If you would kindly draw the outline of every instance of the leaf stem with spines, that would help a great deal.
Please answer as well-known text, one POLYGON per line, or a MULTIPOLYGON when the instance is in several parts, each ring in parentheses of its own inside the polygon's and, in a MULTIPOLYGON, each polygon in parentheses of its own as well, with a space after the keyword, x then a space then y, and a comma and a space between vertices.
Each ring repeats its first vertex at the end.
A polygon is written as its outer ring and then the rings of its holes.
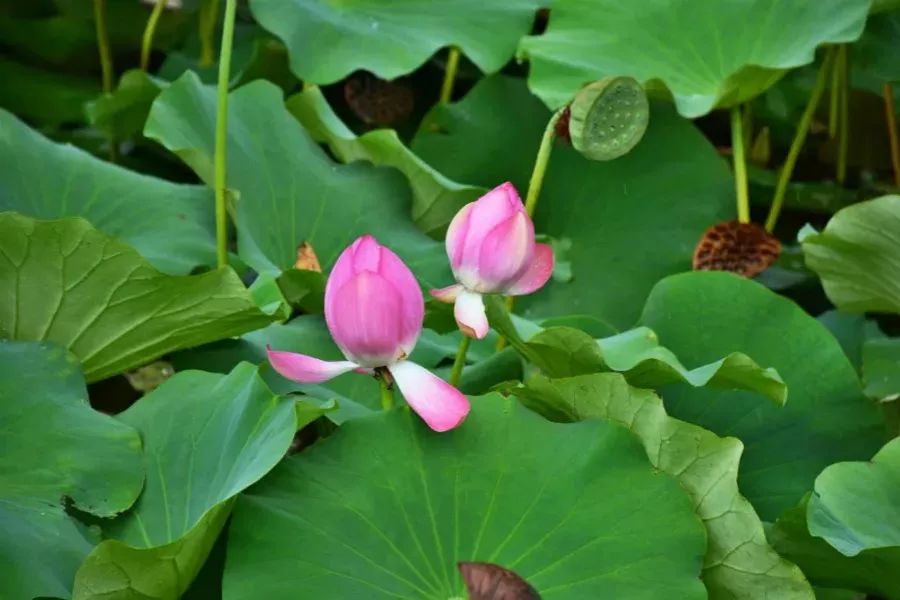
POLYGON ((838 154, 836 172, 836 179, 839 185, 843 185, 846 179, 847 165, 847 157, 849 142, 849 69, 848 44, 843 44, 837 48, 836 67, 840 74, 840 91, 838 142, 838 154))
POLYGON ((887 127, 890 145, 892 167, 895 186, 900 188, 900 140, 898 140, 897 125, 895 115, 893 88, 890 82, 883 83, 883 94, 887 127))
POLYGON ((779 174, 772 203, 765 225, 766 230, 771 233, 776 225, 782 208, 787 187, 800 152, 804 144, 816 109, 823 94, 827 77, 830 73, 835 56, 835 48, 831 48, 827 51, 808 101, 800 120, 787 156, 779 174))
POLYGON ((735 181, 738 221, 742 223, 750 223, 748 184, 745 151, 745 144, 743 132, 743 122, 740 105, 736 105, 730 109, 731 121, 732 155, 735 181))
POLYGON ((829 87, 829 113, 828 132, 830 138, 834 138, 838 132, 838 128, 840 108, 841 78, 840 61, 836 60, 833 66, 831 76, 831 81, 829 87))
MULTIPOLYGON (((106 22, 106 0, 93 0, 93 9, 98 50, 101 66, 103 90, 105 94, 111 94, 113 90, 114 69, 106 22)), ((108 138, 110 161, 114 163, 117 162, 118 154, 114 132, 111 132, 108 138)))
POLYGON ((237 0, 226 0, 226 4, 220 53, 217 93, 217 106, 215 140, 215 175, 214 179, 216 236, 217 246, 217 266, 222 267, 228 264, 227 244, 226 179, 227 155, 227 132, 228 88, 237 0))
POLYGON ((563 108, 554 113, 548 122, 542 137, 530 179, 525 204, 525 209, 529 217, 533 217, 541 191, 545 174, 548 166, 551 153, 556 134, 556 125, 565 109, 563 108))
POLYGON ((214 33, 218 15, 219 0, 202 0, 200 5, 198 18, 199 24, 199 36, 201 44, 201 52, 198 64, 202 67, 210 67, 214 62, 215 57, 214 40, 214 33))
POLYGON ((156 28, 162 13, 165 7, 167 0, 156 0, 150 16, 143 32, 140 61, 140 69, 146 72, 149 65, 151 51, 156 28))
MULTIPOLYGON (((526 196, 525 207, 526 212, 530 218, 534 215, 548 165, 556 135, 556 125, 567 107, 563 107, 552 115, 544 131, 536 157, 526 196)), ((500 351, 506 346, 506 340, 504 336, 500 336, 496 345, 496 350, 500 351)), ((515 302, 514 297, 510 296, 506 298, 507 310, 512 311, 515 302)))
POLYGON ((442 84, 439 101, 442 105, 449 102, 452 96, 454 85, 460 57, 460 50, 455 46, 451 46, 448 50, 447 60, 444 77, 442 84))

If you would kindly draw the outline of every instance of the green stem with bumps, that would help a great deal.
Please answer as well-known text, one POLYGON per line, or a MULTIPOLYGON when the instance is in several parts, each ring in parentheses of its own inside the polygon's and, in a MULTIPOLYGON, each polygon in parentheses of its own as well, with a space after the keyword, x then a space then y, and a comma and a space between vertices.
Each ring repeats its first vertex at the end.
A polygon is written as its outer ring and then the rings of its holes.
POLYGON ((201 52, 199 62, 200 66, 205 67, 213 66, 215 60, 214 35, 218 14, 219 0, 203 0, 201 3, 198 17, 199 25, 199 36, 201 44, 201 52))
POLYGON ((465 335, 463 335, 459 345, 449 379, 449 383, 455 387, 459 383, 466 360, 467 352, 471 343, 471 338, 465 335))
MULTIPOLYGON (((101 66, 103 90, 105 94, 111 94, 113 90, 113 84, 114 70, 106 23, 106 0, 93 0, 93 6, 97 43, 101 66)), ((108 142, 110 161, 114 163, 117 162, 118 156, 117 145, 114 134, 110 133, 108 142)))
POLYGON ((226 185, 228 87, 237 0, 227 0, 224 20, 218 73, 217 104, 214 164, 215 162, 215 210, 217 253, 217 263, 219 267, 228 266, 227 237, 226 185))
POLYGON ((556 134, 556 126, 562 113, 565 109, 563 108, 553 114, 546 127, 541 141, 529 183, 525 204, 525 208, 528 215, 532 217, 535 211, 542 187, 545 174, 548 166, 551 153, 556 134))
POLYGON ((146 72, 148 68, 152 49, 152 45, 155 32, 158 23, 166 4, 166 0, 156 0, 143 34, 140 61, 140 69, 146 72))
MULTIPOLYGON (((556 135, 556 125, 567 107, 563 107, 553 114, 548 122, 542 137, 529 183, 525 204, 525 210, 529 217, 533 217, 543 184, 544 178, 548 165, 556 135)), ((500 351, 506 346, 506 338, 501 335, 496 344, 496 350, 500 351)), ((514 297, 510 296, 506 298, 506 309, 511 312, 514 306, 515 301, 514 297)))
POLYGON ((394 402, 393 392, 385 376, 379 375, 378 379, 380 384, 380 388, 381 406, 384 411, 388 411, 392 409, 394 402))
POLYGON ((748 184, 745 151, 745 145, 743 133, 743 123, 740 106, 733 106, 731 110, 731 129, 733 162, 736 192, 738 220, 741 223, 750 223, 748 184))
POLYGON ((782 208, 787 187, 800 152, 806 139, 814 114, 823 93, 827 77, 831 70, 835 54, 833 50, 829 49, 820 68, 810 97, 798 124, 796 132, 784 164, 780 172, 772 204, 764 228, 771 234, 777 222, 782 208))
POLYGON ((838 124, 840 108, 840 97, 841 85, 840 81, 841 77, 840 61, 836 61, 832 70, 832 75, 829 90, 829 113, 828 132, 830 138, 834 138, 838 131, 838 124))
POLYGON ((846 179, 847 165, 847 157, 849 142, 849 71, 848 46, 845 44, 840 46, 837 52, 837 69, 840 73, 840 95, 838 141, 838 155, 836 175, 836 179, 839 185, 843 185, 846 179))
POLYGON ((457 47, 453 46, 448 49, 447 61, 444 78, 442 85, 439 102, 444 105, 449 102, 452 96, 457 71, 460 57, 460 51, 457 47))

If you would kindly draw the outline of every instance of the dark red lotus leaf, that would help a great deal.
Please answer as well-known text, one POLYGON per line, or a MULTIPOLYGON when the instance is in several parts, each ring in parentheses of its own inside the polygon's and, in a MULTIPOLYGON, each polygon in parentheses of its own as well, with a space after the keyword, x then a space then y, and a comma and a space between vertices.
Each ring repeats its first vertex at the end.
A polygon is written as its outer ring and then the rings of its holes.
POLYGON ((491 563, 479 562, 459 562, 458 566, 468 591, 469 600, 540 600, 539 594, 522 578, 512 571, 491 563))

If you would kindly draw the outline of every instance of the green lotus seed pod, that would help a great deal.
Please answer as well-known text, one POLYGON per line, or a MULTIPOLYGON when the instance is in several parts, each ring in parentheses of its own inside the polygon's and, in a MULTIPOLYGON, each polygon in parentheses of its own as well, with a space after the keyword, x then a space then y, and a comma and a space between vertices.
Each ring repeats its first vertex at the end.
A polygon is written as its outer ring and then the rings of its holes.
POLYGON ((577 93, 570 106, 569 132, 572 144, 578 151, 591 160, 605 161, 615 159, 629 152, 642 138, 647 128, 649 117, 649 104, 643 87, 633 78, 621 76, 608 78, 588 84, 577 93))

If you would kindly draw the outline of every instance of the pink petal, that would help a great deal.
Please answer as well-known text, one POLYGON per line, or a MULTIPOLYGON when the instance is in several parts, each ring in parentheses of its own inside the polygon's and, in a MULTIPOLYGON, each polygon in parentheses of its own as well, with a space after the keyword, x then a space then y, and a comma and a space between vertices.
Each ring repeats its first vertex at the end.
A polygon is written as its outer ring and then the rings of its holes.
POLYGON ((267 345, 268 360, 274 369, 285 378, 302 383, 321 383, 337 376, 357 369, 358 365, 348 361, 325 361, 302 354, 273 350, 267 345))
POLYGON ((525 295, 536 291, 545 285, 552 274, 554 266, 554 255, 551 247, 546 244, 536 244, 533 254, 523 273, 504 292, 509 295, 525 295))
POLYGON ((400 390, 409 405, 425 422, 433 431, 442 432, 455 428, 463 422, 470 410, 470 405, 466 397, 457 389, 419 365, 408 361, 402 361, 388 367, 400 390))
POLYGON ((403 327, 402 298, 395 288, 388 280, 376 273, 364 271, 349 279, 343 287, 333 293, 326 311, 326 322, 335 342, 349 359, 365 367, 384 366, 400 358, 404 352, 401 346, 401 335, 403 327))
POLYGON ((466 336, 478 339, 483 339, 487 334, 489 330, 489 324, 486 315, 482 295, 478 293, 467 291, 461 291, 457 298, 454 307, 454 315, 457 323, 460 329, 466 336))
POLYGON ((355 250, 362 242, 364 238, 359 238, 352 244, 343 251, 335 262, 328 276, 324 297, 324 305, 327 322, 329 319, 329 313, 333 312, 333 301, 335 296, 335 292, 343 287, 347 281, 356 275, 356 271, 354 267, 354 254, 355 250))
POLYGON ((379 274, 393 285, 400 297, 401 303, 399 315, 400 321, 399 342, 406 355, 411 354, 421 332, 424 318, 424 299, 421 287, 412 272, 396 254, 386 247, 381 247, 381 260, 379 270, 379 274))
POLYGON ((445 245, 448 257, 450 261, 452 270, 456 270, 460 266, 463 254, 466 239, 469 228, 469 219, 476 202, 470 202, 461 208, 455 215, 448 228, 445 239, 445 245))
POLYGON ((424 317, 424 301, 421 289, 413 274, 398 256, 389 249, 382 246, 369 234, 358 239, 341 254, 330 275, 325 289, 325 317, 333 337, 348 357, 363 362, 368 366, 380 366, 412 352, 421 330, 424 317), (372 301, 365 294, 378 294, 372 301), (355 281, 362 275, 367 275, 362 281, 355 281), (363 297, 348 298, 355 294, 363 297))
POLYGON ((380 268, 384 247, 380 245, 373 236, 366 234, 357 239, 351 246, 353 253, 353 267, 356 274, 364 271, 379 272, 380 268))
POLYGON ((482 244, 486 236, 497 226, 519 213, 524 213, 524 207, 514 187, 508 182, 493 189, 475 202, 468 219, 469 226, 466 232, 463 251, 457 269, 468 270, 477 269, 482 244))
POLYGON ((532 223, 525 212, 519 212, 509 219, 499 224, 486 235, 481 246, 477 268, 473 274, 475 281, 463 282, 471 289, 486 293, 498 293, 520 274, 534 252, 534 229, 532 223))
POLYGON ((459 284, 453 284, 453 285, 438 289, 433 289, 429 292, 432 297, 441 302, 448 303, 454 303, 459 293, 463 291, 464 287, 459 284))

